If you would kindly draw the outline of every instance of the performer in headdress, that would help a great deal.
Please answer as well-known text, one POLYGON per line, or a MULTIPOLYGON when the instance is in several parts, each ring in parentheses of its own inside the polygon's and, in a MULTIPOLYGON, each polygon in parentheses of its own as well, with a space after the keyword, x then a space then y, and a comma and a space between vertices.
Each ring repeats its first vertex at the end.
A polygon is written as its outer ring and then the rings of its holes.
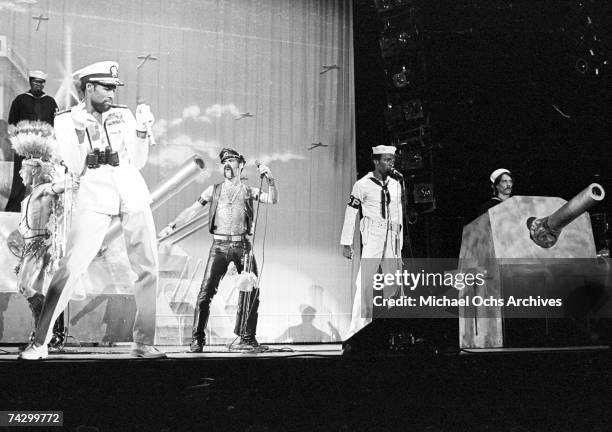
MULTIPOLYGON (((24 159, 19 173, 25 186, 33 188, 31 192, 22 202, 19 230, 24 240, 24 250, 19 264, 16 269, 19 291, 26 297, 33 316, 35 327, 38 324, 47 288, 53 272, 53 251, 52 224, 58 219, 60 210, 57 195, 63 191, 63 184, 52 184, 57 165, 56 143, 52 126, 45 122, 23 120, 15 126, 11 125, 8 130, 13 149, 24 159)), ((50 348, 62 349, 65 337, 64 314, 61 313, 55 323, 50 348)), ((31 339, 35 336, 32 332, 31 339)))

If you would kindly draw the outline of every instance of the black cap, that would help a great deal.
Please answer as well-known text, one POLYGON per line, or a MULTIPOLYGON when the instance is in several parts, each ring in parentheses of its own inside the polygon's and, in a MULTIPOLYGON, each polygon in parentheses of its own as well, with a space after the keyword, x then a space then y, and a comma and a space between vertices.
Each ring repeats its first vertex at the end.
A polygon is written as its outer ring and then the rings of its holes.
POLYGON ((245 163, 246 163, 244 156, 243 156, 235 150, 233 149, 227 148, 223 148, 219 154, 220 162, 224 163, 226 159, 231 158, 238 158, 240 162, 245 163))

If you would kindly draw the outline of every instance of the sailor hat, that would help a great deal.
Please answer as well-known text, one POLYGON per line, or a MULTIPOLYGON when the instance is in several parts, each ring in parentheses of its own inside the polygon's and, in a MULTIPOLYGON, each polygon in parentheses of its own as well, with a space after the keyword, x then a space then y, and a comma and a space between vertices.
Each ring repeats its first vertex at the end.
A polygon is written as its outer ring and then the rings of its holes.
POLYGON ((500 175, 505 174, 511 175, 511 172, 508 170, 504 168, 499 168, 492 172, 490 176, 491 183, 495 183, 495 182, 500 175))
POLYGON ((29 78, 38 79, 46 81, 47 77, 47 74, 42 71, 38 70, 32 70, 30 71, 29 72, 29 78))
POLYGON ((395 154, 397 148, 393 146, 379 145, 380 146, 372 147, 373 155, 386 154, 395 154))

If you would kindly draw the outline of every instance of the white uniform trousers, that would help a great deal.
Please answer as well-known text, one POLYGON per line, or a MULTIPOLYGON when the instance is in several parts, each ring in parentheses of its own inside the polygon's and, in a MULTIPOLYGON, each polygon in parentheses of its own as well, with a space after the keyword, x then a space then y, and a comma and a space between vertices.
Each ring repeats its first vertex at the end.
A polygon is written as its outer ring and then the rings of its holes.
POLYGON ((346 339, 358 332, 372 321, 372 283, 374 275, 380 270, 384 273, 393 273, 402 269, 401 253, 402 233, 389 230, 383 227, 370 225, 366 230, 362 229, 362 237, 363 247, 361 255, 361 261, 355 284, 356 290, 353 305, 351 322, 346 339), (387 232, 387 240, 385 245, 385 236, 387 232))
MULTIPOLYGON (((86 209, 80 209, 75 215, 68 240, 66 255, 59 261, 59 266, 50 284, 36 334, 36 344, 48 344, 52 336, 52 324, 67 305, 79 280, 100 249, 107 233, 112 219, 111 215, 96 212, 86 209)), ((154 344, 155 329, 156 297, 158 281, 158 263, 156 233, 152 214, 149 207, 119 213, 123 231, 126 248, 131 267, 138 277, 135 283, 135 299, 137 310, 133 331, 134 342, 150 345, 154 344)))

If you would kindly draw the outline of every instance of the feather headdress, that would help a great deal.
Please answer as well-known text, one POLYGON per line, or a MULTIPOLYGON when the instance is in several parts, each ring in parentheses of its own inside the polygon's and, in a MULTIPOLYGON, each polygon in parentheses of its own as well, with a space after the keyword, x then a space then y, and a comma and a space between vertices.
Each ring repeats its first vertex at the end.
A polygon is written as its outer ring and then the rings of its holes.
POLYGON ((57 143, 55 139, 53 127, 47 123, 39 121, 22 120, 18 124, 9 126, 8 130, 9 138, 16 153, 24 158, 35 160, 42 162, 57 162, 57 143))

